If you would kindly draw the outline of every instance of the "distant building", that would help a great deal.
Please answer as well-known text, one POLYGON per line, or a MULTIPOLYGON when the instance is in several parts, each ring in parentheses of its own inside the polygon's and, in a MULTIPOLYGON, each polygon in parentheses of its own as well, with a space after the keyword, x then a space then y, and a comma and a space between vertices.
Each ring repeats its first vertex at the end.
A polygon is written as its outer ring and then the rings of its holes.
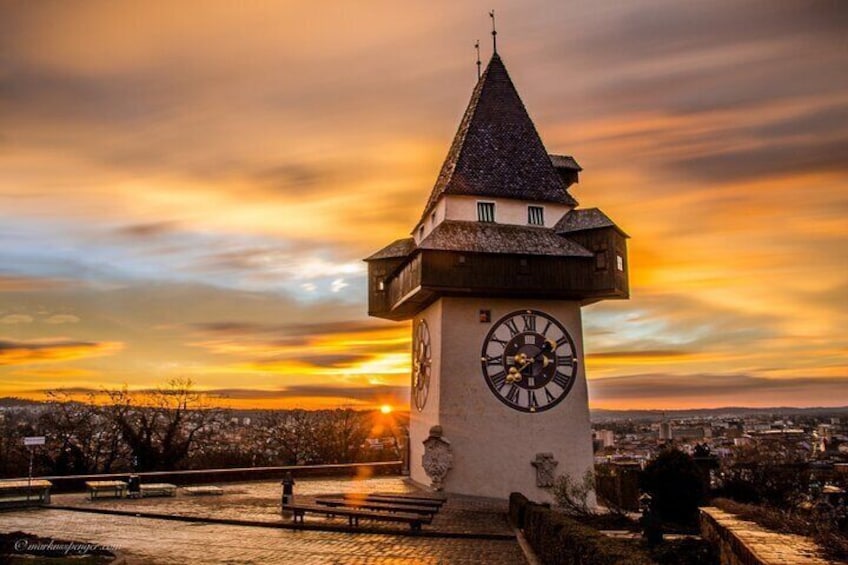
POLYGON ((701 440, 712 436, 710 427, 702 426, 690 426, 686 427, 679 427, 674 429, 674 437, 679 440, 692 439, 701 440))
POLYGON ((615 445, 615 433, 611 430, 596 430, 594 433, 595 439, 599 441, 602 447, 611 447, 615 445))
POLYGON ((659 430, 659 441, 670 441, 672 438, 672 428, 671 423, 663 421, 665 422, 660 423, 659 430))

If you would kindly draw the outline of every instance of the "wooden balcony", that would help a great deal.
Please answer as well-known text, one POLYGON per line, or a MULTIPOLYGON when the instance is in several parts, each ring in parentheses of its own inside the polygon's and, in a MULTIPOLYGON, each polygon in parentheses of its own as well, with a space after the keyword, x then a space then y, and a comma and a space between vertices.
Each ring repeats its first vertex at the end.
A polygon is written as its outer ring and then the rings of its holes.
POLYGON ((597 255, 592 257, 525 256, 511 254, 469 253, 452 251, 416 250, 404 262, 384 263, 376 260, 369 263, 369 315, 394 320, 410 319, 441 296, 473 296, 578 300, 586 304, 604 299, 627 298, 629 294, 627 277, 625 241, 609 231, 610 239, 603 244, 597 244, 597 255), (617 257, 622 257, 622 269, 618 268, 617 257))

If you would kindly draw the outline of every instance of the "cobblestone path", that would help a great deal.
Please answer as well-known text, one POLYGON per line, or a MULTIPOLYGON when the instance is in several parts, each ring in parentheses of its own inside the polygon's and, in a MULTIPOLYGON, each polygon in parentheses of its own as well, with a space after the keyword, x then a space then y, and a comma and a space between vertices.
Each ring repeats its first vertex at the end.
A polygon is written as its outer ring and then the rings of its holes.
MULTIPOLYGON (((281 487, 278 481, 263 481, 259 482, 221 484, 224 496, 189 496, 180 491, 177 497, 135 499, 100 499, 92 501, 83 493, 53 495, 53 505, 87 509, 106 509, 190 517, 244 520, 272 523, 291 522, 291 518, 282 518, 280 512, 281 487)), ((506 501, 449 494, 448 502, 425 529, 442 532, 473 534, 491 534, 512 536, 513 532, 506 519, 508 508, 506 501)), ((299 502, 310 503, 319 494, 359 492, 415 492, 415 488, 399 477, 383 477, 363 480, 343 479, 300 479, 295 486, 296 497, 299 502)), ((389 531, 408 530, 408 526, 389 523, 367 522, 369 528, 389 531)), ((306 522, 319 525, 332 522, 321 516, 307 515, 306 522)), ((347 520, 338 518, 334 523, 345 525, 347 520)))
POLYGON ((457 564, 483 564, 500 565, 526 563, 517 541, 432 538, 419 538, 378 534, 363 534, 284 530, 178 522, 47 509, 0 513, 0 531, 8 532, 20 530, 48 537, 114 546, 128 555, 130 564, 183 565, 193 563, 318 565, 323 564, 396 564, 400 565, 457 564))

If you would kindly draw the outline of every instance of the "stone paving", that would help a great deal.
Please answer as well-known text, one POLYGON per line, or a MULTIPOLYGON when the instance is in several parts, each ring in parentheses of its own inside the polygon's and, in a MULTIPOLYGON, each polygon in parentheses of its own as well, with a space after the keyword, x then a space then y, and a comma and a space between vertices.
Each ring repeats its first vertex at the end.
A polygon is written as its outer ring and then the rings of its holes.
POLYGON ((0 531, 8 532, 15 531, 37 532, 40 536, 94 543, 116 547, 127 555, 129 564, 177 565, 214 563, 235 564, 296 564, 300 565, 339 564, 352 565, 475 564, 509 565, 526 563, 517 541, 410 537, 385 534, 364 534, 285 530, 168 521, 47 509, 0 513, 0 531))
MULTIPOLYGON (((99 499, 92 501, 82 493, 53 495, 53 505, 70 506, 85 509, 101 509, 166 514, 176 516, 246 520, 276 524, 291 522, 290 518, 282 518, 280 510, 281 486, 277 481, 222 484, 224 494, 220 496, 192 496, 179 492, 177 497, 134 499, 99 499)), ((508 508, 507 501, 455 495, 451 495, 448 501, 425 529, 439 532, 469 534, 511 536, 515 535, 506 518, 508 508)), ((316 495, 358 492, 380 492, 403 493, 416 492, 416 488, 400 477, 383 477, 361 480, 301 479, 295 485, 295 494, 297 502, 312 503, 316 495)), ((361 522, 370 528, 391 532, 408 532, 408 526, 381 522, 361 522)), ((306 523, 316 525, 326 524, 347 525, 347 519, 329 519, 323 516, 306 514, 306 523)))
MULTIPOLYGON (((98 500, 92 503, 81 493, 54 496, 53 504, 93 509, 108 509, 158 513, 185 516, 188 521, 173 521, 52 509, 34 509, 0 513, 0 532, 25 531, 43 536, 114 546, 127 554, 130 564, 240 563, 355 564, 521 564, 527 563, 516 539, 469 539, 442 537, 417 537, 390 533, 346 533, 212 524, 189 521, 193 518, 212 517, 249 520, 278 524, 285 521, 279 514, 280 486, 278 482, 223 484, 224 496, 194 497, 181 494, 175 497, 134 500, 98 500)), ((506 502, 450 495, 448 501, 426 531, 435 532, 512 536, 513 532, 505 521, 506 502)), ((399 477, 359 480, 298 480, 295 489, 296 496, 312 497, 316 495, 349 492, 411 492, 416 489, 399 477)), ((311 517, 315 524, 327 522, 324 517, 311 517)))

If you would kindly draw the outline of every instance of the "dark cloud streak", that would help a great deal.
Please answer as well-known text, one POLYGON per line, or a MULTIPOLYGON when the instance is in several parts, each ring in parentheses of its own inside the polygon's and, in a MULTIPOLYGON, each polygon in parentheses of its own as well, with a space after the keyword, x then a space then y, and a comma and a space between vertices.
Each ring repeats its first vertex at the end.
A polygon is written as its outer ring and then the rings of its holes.
POLYGON ((589 380, 590 397, 594 401, 604 401, 660 398, 677 400, 686 399, 708 398, 712 400, 718 398, 730 401, 736 398, 754 398, 767 395, 785 395, 788 399, 795 395, 806 397, 831 398, 836 402, 844 403, 845 393, 848 389, 848 377, 827 378, 805 377, 781 378, 767 378, 744 374, 733 374, 727 375, 705 374, 674 375, 669 374, 638 374, 634 375, 589 380))

